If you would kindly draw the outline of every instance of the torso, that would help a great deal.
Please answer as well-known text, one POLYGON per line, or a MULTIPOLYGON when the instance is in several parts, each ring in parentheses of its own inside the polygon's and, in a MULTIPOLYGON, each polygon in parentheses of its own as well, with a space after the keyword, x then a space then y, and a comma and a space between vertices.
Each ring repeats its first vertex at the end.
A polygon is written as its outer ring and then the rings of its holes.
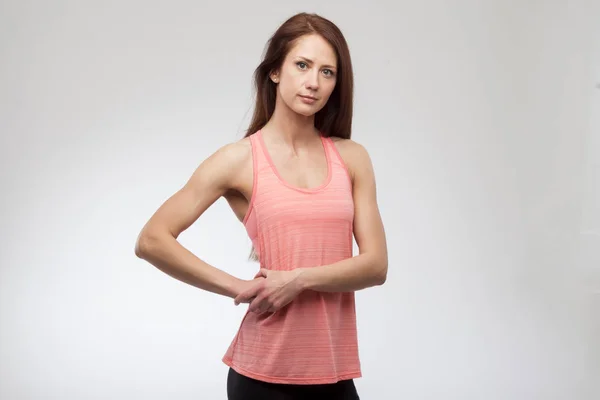
MULTIPOLYGON (((294 156, 284 147, 278 148, 258 131, 249 140, 240 142, 240 149, 232 163, 230 189, 225 197, 236 215, 243 223, 256 255, 256 260, 261 268, 282 271, 328 265, 350 258, 353 254, 352 240, 354 216, 353 175, 345 160, 353 160, 359 146, 350 140, 333 140, 317 137, 315 142, 294 156)), ((268 382, 292 384, 324 384, 361 377, 356 321, 354 292, 324 292, 304 290, 290 303, 274 313, 256 314, 247 311, 236 334, 223 358, 224 363, 243 375, 268 382)))
MULTIPOLYGON (((305 188, 312 188, 317 187, 323 183, 328 173, 324 150, 319 142, 315 140, 315 146, 307 151, 306 156, 302 155, 298 157, 294 156, 283 147, 273 146, 268 143, 265 144, 281 178, 293 186, 305 188)), ((237 175, 237 179, 224 196, 239 222, 243 221, 247 213, 252 193, 253 179, 252 148, 248 137, 238 141, 239 146, 244 146, 247 155, 237 175)), ((351 140, 332 137, 334 143, 352 177, 351 157, 346 156, 351 140)))

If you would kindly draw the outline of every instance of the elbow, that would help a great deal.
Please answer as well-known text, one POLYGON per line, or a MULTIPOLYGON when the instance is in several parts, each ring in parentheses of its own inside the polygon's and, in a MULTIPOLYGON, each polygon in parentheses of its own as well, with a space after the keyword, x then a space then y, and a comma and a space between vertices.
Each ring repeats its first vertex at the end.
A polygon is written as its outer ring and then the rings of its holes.
POLYGON ((136 243, 134 247, 134 253, 137 258, 143 259, 144 257, 144 250, 142 246, 139 241, 136 241, 136 243))
POLYGON ((388 266, 387 260, 383 260, 383 261, 377 264, 377 267, 375 275, 375 284, 378 286, 382 285, 386 282, 387 278, 387 274, 388 266))
POLYGON ((137 258, 144 259, 145 255, 147 252, 148 245, 147 244, 147 239, 141 235, 137 238, 134 248, 134 252, 137 258))
POLYGON ((374 263, 373 271, 372 276, 374 286, 380 286, 384 284, 387 279, 387 260, 379 260, 374 263))
POLYGON ((387 278, 387 273, 388 265, 387 256, 383 256, 374 254, 369 257, 369 261, 365 260, 368 266, 367 266, 364 277, 368 287, 374 286, 378 286, 382 285, 386 282, 387 278))
POLYGON ((134 252, 137 257, 141 259, 146 259, 150 253, 153 245, 156 241, 155 237, 151 235, 146 232, 142 231, 139 235, 136 241, 134 248, 134 252))
POLYGON ((381 272, 377 275, 377 279, 376 283, 378 286, 382 285, 386 282, 387 278, 387 269, 386 267, 385 271, 381 272))

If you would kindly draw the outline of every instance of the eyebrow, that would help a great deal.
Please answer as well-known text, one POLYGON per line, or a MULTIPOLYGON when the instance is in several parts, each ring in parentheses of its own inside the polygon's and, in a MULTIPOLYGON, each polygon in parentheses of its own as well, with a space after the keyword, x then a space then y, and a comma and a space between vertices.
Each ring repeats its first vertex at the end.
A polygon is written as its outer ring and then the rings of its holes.
MULTIPOLYGON (((315 63, 314 62, 314 61, 308 58, 302 56, 298 56, 298 58, 300 58, 306 61, 311 64, 315 63)), ((337 69, 337 67, 330 65, 324 65, 323 67, 334 69, 337 69)))

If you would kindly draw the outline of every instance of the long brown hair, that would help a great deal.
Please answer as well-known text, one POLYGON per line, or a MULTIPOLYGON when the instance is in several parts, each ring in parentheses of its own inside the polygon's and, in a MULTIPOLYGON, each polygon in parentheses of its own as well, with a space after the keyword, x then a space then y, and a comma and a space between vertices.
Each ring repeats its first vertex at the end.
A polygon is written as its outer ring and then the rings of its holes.
POLYGON ((300 13, 289 18, 276 30, 267 43, 267 47, 262 61, 254 72, 254 85, 256 93, 256 98, 253 116, 245 135, 246 138, 266 125, 274 112, 276 100, 276 87, 270 78, 271 73, 280 68, 286 56, 296 40, 302 36, 309 34, 317 34, 324 38, 333 48, 337 56, 338 68, 336 85, 327 103, 315 116, 315 127, 325 136, 332 136, 349 139, 351 135, 353 108, 353 71, 349 49, 346 41, 340 29, 332 22, 316 14, 300 13))

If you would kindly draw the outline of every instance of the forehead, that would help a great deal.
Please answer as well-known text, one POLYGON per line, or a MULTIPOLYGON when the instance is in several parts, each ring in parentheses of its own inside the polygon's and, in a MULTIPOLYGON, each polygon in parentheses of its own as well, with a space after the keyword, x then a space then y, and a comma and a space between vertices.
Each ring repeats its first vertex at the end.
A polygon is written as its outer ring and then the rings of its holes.
POLYGON ((312 34, 303 36, 297 39, 291 49, 288 55, 290 57, 304 57, 314 61, 315 63, 336 66, 337 64, 337 57, 334 48, 323 38, 320 35, 312 34))

